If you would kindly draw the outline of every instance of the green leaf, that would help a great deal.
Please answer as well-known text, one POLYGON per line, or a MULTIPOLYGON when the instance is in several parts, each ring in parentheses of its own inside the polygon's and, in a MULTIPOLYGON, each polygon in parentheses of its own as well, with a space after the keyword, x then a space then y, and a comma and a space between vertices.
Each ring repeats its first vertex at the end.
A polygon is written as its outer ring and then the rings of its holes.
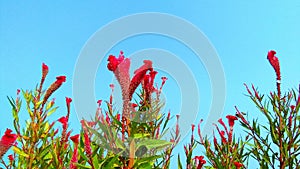
POLYGON ((47 116, 49 116, 56 111, 58 107, 56 107, 52 109, 47 113, 47 116))
POLYGON ((28 158, 30 156, 24 152, 19 148, 15 146, 12 147, 14 148, 12 148, 15 153, 21 156, 28 158))
POLYGON ((137 148, 143 145, 147 147, 147 149, 160 148, 168 146, 172 144, 173 143, 164 140, 150 139, 146 139, 144 140, 143 140, 137 144, 137 148))
POLYGON ((178 169, 183 169, 182 166, 181 160, 180 159, 180 155, 178 153, 178 169))

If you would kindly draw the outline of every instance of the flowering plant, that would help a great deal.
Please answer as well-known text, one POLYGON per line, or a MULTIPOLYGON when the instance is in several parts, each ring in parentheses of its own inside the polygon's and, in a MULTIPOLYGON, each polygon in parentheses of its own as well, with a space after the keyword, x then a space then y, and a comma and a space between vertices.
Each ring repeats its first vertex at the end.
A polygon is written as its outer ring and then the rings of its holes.
MULTIPOLYGON (((99 168, 131 169, 138 168, 157 168, 166 169, 170 167, 173 150, 180 138, 180 131, 178 121, 180 115, 176 115, 177 122, 174 130, 169 131, 168 124, 172 118, 170 113, 162 112, 163 103, 160 99, 161 92, 167 78, 162 76, 160 86, 154 84, 157 73, 154 69, 150 60, 145 60, 143 65, 135 71, 132 78, 129 73, 130 65, 130 59, 124 57, 123 52, 117 57, 110 54, 107 66, 108 70, 113 72, 121 88, 123 105, 120 111, 116 109, 113 95, 114 85, 110 84, 111 92, 109 100, 105 102, 107 108, 103 108, 102 100, 97 101, 98 105, 95 115, 91 120, 81 119, 81 131, 77 134, 73 134, 69 126, 72 98, 65 97, 67 110, 66 115, 52 122, 49 117, 57 110, 54 99, 50 99, 53 93, 57 91, 66 80, 66 76, 59 76, 48 88, 44 89, 44 82, 50 69, 46 64, 42 63, 42 76, 39 84, 33 91, 25 90, 17 90, 16 98, 9 97, 8 99, 12 107, 14 131, 7 128, 0 141, 0 157, 2 166, 7 169, 16 168, 54 168, 65 169, 88 168, 92 169, 99 168), (20 122, 20 117, 22 101, 21 94, 25 103, 25 109, 30 117, 23 126, 20 122), (11 147, 14 153, 8 155, 8 161, 3 158, 11 147), (163 138, 167 131, 171 132, 171 138, 163 138)), ((185 164, 187 169, 218 168, 247 168, 249 159, 256 160, 261 168, 299 168, 300 140, 300 117, 298 113, 300 108, 300 91, 292 90, 281 96, 281 78, 279 62, 275 51, 270 51, 267 57, 275 71, 277 91, 271 93, 267 100, 252 84, 252 91, 245 85, 250 98, 268 122, 267 124, 260 122, 255 118, 251 123, 245 113, 241 112, 236 107, 236 115, 226 115, 228 125, 220 117, 211 138, 201 133, 201 121, 198 125, 198 139, 194 136, 195 124, 191 128, 192 132, 190 143, 184 146, 184 152, 186 157, 185 164), (245 130, 245 137, 238 137, 233 133, 238 121, 245 130), (199 145, 204 151, 200 154, 193 152, 199 145)), ((178 154, 178 168, 183 168, 182 161, 178 154)))

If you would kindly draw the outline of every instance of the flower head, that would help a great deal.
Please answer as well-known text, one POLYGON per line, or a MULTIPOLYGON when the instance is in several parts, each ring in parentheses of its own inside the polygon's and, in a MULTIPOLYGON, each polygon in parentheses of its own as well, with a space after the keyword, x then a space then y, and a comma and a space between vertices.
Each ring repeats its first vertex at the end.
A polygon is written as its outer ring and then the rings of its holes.
POLYGON ((75 135, 70 137, 71 140, 76 144, 80 143, 79 142, 79 134, 77 134, 75 135))
POLYGON ((234 121, 237 120, 238 120, 236 116, 231 115, 227 115, 226 117, 228 120, 228 122, 231 129, 234 125, 234 121))
POLYGON ((42 63, 42 75, 44 79, 48 73, 49 69, 47 65, 44 63, 42 63))
POLYGON ((204 159, 204 156, 195 156, 195 158, 194 158, 196 161, 197 169, 201 169, 206 162, 204 159))
POLYGON ((124 58, 123 51, 120 51, 120 54, 118 58, 117 59, 114 55, 110 55, 108 59, 109 63, 107 64, 107 68, 111 71, 115 71, 121 62, 123 62, 124 58))
POLYGON ((61 123, 62 123, 64 129, 66 127, 68 122, 68 118, 64 116, 60 118, 57 120, 61 123))
POLYGON ((275 56, 276 52, 273 50, 272 50, 268 52, 267 58, 274 69, 276 73, 277 79, 277 80, 281 80, 280 69, 279 61, 277 57, 275 56))
POLYGON ((242 164, 238 162, 234 162, 234 166, 235 165, 237 169, 241 169, 239 168, 243 167, 243 164, 242 164))
POLYGON ((12 146, 15 142, 17 138, 17 135, 16 134, 12 134, 12 130, 10 129, 6 129, 5 133, 2 137, 0 143, 2 144, 0 145, 12 146))
POLYGON ((56 82, 54 83, 59 84, 63 84, 61 83, 66 82, 66 76, 59 76, 57 77, 56 78, 56 82))
POLYGON ((13 155, 11 154, 7 156, 9 157, 8 158, 11 163, 14 159, 13 155))
POLYGON ((70 106, 71 101, 72 103, 72 99, 68 97, 66 97, 66 102, 68 109, 70 106))

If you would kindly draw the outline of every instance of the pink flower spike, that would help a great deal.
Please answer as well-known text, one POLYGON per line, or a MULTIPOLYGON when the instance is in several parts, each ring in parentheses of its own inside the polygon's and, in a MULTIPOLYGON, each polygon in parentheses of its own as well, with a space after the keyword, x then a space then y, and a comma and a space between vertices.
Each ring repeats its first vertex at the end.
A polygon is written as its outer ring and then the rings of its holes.
POLYGON ((70 107, 70 103, 72 102, 72 99, 68 97, 66 97, 66 101, 67 107, 70 107))
POLYGON ((19 95, 20 91, 20 89, 17 89, 17 95, 19 95))
POLYGON ((70 137, 71 140, 76 144, 80 143, 79 142, 79 136, 80 138, 79 134, 77 134, 75 135, 70 137))
POLYGON ((17 135, 16 134, 12 134, 12 130, 10 129, 6 129, 5 133, 2 137, 0 141, 0 145, 8 146, 12 146, 15 142, 17 138, 17 135))
POLYGON ((276 52, 274 50, 270 50, 268 53, 267 58, 274 69, 277 77, 278 82, 279 81, 281 80, 280 69, 279 61, 277 57, 275 56, 276 52))
POLYGON ((237 120, 238 120, 236 116, 231 115, 227 115, 226 117, 228 120, 228 122, 231 129, 234 125, 234 121, 237 120))
POLYGON ((88 135, 86 131, 84 134, 84 142, 85 148, 84 148, 87 155, 90 157, 92 156, 91 143, 88 135))
POLYGON ((58 119, 58 120, 61 124, 62 122, 63 127, 66 127, 68 122, 68 118, 64 116, 58 119))
POLYGON ((59 76, 55 78, 57 79, 55 83, 59 85, 60 85, 64 82, 66 82, 66 76, 59 76))
POLYGON ((10 162, 14 161, 14 158, 12 154, 10 154, 9 156, 8 154, 8 158, 10 162))
POLYGON ((48 66, 44 63, 42 63, 42 71, 48 71, 49 70, 48 66))
POLYGON ((234 166, 235 165, 237 169, 241 169, 239 168, 243 167, 243 164, 242 164, 238 162, 234 162, 234 166))

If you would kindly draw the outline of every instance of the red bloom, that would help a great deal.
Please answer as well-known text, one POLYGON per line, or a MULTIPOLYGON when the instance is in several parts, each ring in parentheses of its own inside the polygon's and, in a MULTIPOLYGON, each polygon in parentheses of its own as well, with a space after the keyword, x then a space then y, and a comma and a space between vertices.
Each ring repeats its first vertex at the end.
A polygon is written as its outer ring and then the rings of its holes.
POLYGON ((72 102, 72 99, 68 97, 66 97, 67 108, 68 107, 70 107, 70 103, 72 102))
POLYGON ((71 140, 76 144, 80 143, 79 142, 79 134, 77 134, 75 135, 70 137, 71 140))
POLYGON ((55 78, 57 79, 55 83, 57 84, 61 84, 66 81, 66 76, 59 76, 55 78))
POLYGON ((84 132, 84 137, 85 151, 86 153, 89 157, 92 156, 91 143, 88 135, 87 132, 84 132))
POLYGON ((68 118, 64 116, 58 119, 58 120, 61 124, 62 122, 63 127, 65 128, 66 127, 68 122, 68 118))
POLYGON ((8 155, 8 157, 9 161, 13 161, 14 159, 13 155, 12 154, 8 155))
POLYGON ((43 81, 48 73, 49 70, 47 65, 44 63, 42 63, 42 81, 43 81))
POLYGON ((131 103, 131 107, 134 108, 136 108, 138 105, 135 103, 131 103))
POLYGON ((239 168, 243 167, 243 164, 242 164, 238 162, 234 162, 234 166, 235 165, 237 169, 241 169, 239 168))
POLYGON ((225 124, 221 118, 217 121, 224 127, 224 128, 227 134, 228 134, 228 130, 225 124))
POLYGON ((120 114, 117 114, 116 117, 117 120, 120 121, 120 114))
POLYGON ((138 86, 142 81, 143 79, 144 81, 144 78, 148 70, 152 70, 152 61, 148 60, 144 60, 144 65, 142 66, 138 69, 134 71, 134 76, 131 80, 129 87, 129 100, 133 99, 132 98, 132 96, 138 86))
POLYGON ((195 156, 195 158, 194 158, 196 161, 197 169, 201 169, 206 162, 204 159, 204 156, 195 156))
POLYGON ((5 132, 5 133, 2 137, 0 141, 0 160, 4 154, 8 151, 11 146, 13 146, 17 138, 17 135, 15 134, 10 133, 13 131, 9 129, 8 128, 5 132))
POLYGON ((20 91, 20 89, 17 89, 17 95, 19 95, 20 91))
POLYGON ((15 134, 10 133, 13 131, 10 129, 6 129, 5 133, 2 137, 0 143, 0 145, 11 146, 14 144, 17 138, 17 135, 15 134))
POLYGON ((124 60, 124 56, 122 51, 121 51, 119 56, 117 59, 114 55, 110 55, 108 59, 109 63, 107 64, 107 68, 111 71, 115 71, 120 63, 124 60))
POLYGON ((44 71, 48 71, 49 70, 47 65, 44 63, 42 63, 42 70, 44 71))
POLYGON ((234 125, 234 121, 237 120, 238 120, 236 116, 231 115, 227 115, 226 117, 228 120, 228 122, 231 129, 234 125))
POLYGON ((279 61, 277 57, 275 56, 276 52, 273 50, 272 50, 268 52, 267 58, 274 69, 276 73, 277 79, 277 80, 281 80, 280 69, 279 61))

